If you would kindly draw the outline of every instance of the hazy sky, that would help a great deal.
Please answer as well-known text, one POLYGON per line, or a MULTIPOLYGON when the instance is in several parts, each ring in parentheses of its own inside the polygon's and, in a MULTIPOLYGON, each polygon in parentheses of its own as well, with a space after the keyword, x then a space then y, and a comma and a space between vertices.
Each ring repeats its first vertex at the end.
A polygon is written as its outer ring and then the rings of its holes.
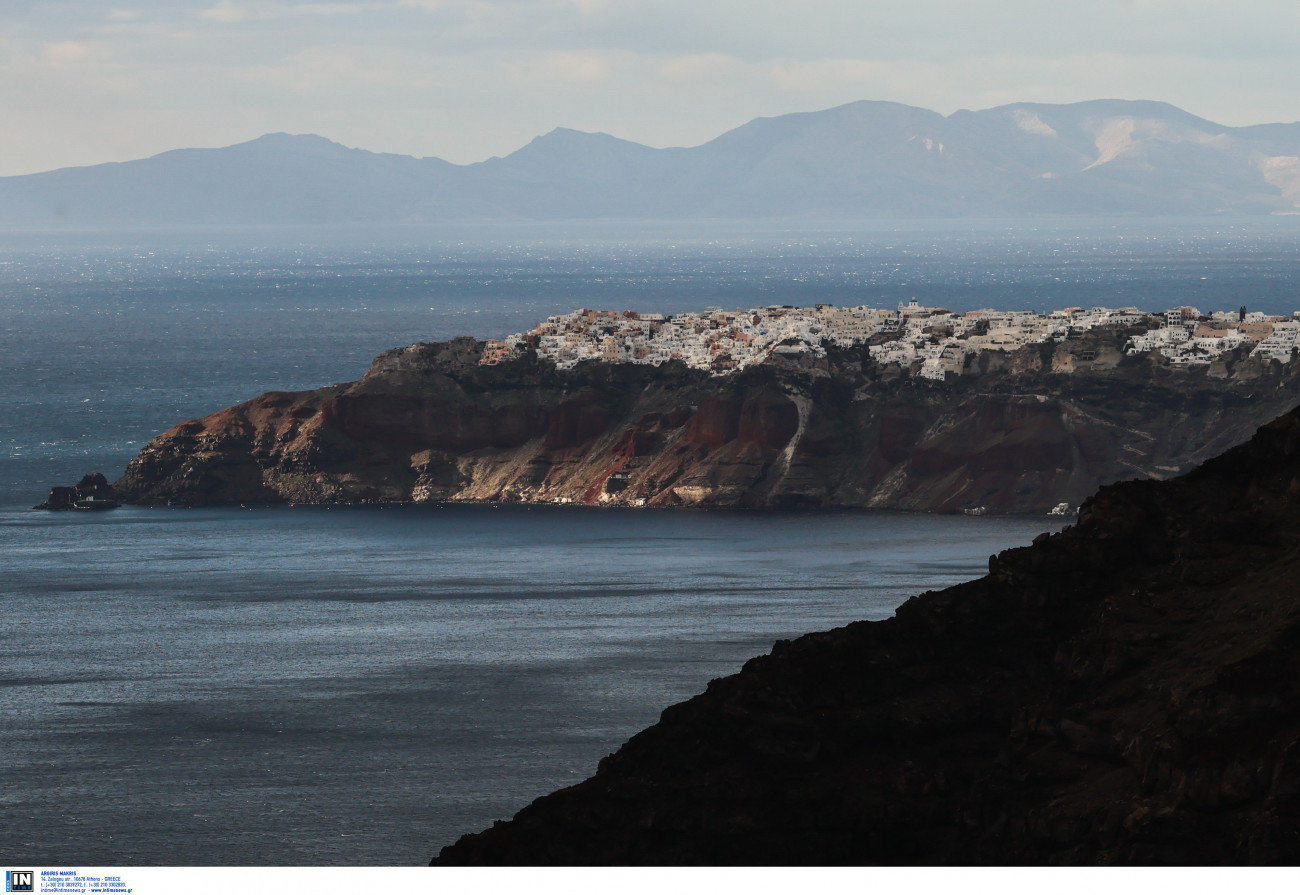
POLYGON ((1051 0, 720 0, 191 0, 1 0, 0 16, 0 175, 140 157, 175 147, 229 145, 269 132, 317 133, 351 146, 466 162, 508 153, 557 125, 607 133, 656 146, 696 145, 755 117, 820 109, 860 99, 893 100, 949 113, 1021 100, 1063 102, 1105 97, 1161 99, 1216 121, 1232 125, 1300 120, 1300 4, 1293 0, 1091 0, 1067 5, 1051 0))

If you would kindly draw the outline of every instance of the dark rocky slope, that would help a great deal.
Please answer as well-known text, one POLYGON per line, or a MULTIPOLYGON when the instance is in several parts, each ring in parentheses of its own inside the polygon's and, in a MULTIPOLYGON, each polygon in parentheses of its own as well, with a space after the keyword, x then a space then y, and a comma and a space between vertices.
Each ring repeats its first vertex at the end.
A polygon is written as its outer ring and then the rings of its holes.
POLYGON ((1300 410, 1261 429, 1254 439, 1174 481, 1132 481, 1104 488, 1085 504, 1077 526, 991 558, 988 577, 910 599, 891 620, 853 625, 783 643, 688 702, 666 709, 659 723, 631 739, 586 782, 538 800, 511 820, 442 850, 440 864, 1141 863, 1296 863, 1300 854, 1300 410))
POLYGON ((985 506, 990 512, 1041 513, 1064 501, 1074 507, 1101 484, 1136 477, 1167 478, 1246 439, 1255 428, 1300 401, 1300 366, 1230 356, 1200 369, 1170 368, 1157 356, 1123 358, 1124 332, 1096 331, 1083 339, 978 355, 965 375, 940 382, 912 378, 906 369, 875 364, 865 349, 781 358, 725 376, 712 376, 676 363, 659 367, 589 362, 564 373, 531 355, 497 366, 479 366, 484 344, 465 338, 385 352, 359 382, 306 392, 276 392, 173 428, 150 442, 114 486, 125 501, 148 504, 326 503, 455 500, 641 505, 872 507, 951 512, 985 506))

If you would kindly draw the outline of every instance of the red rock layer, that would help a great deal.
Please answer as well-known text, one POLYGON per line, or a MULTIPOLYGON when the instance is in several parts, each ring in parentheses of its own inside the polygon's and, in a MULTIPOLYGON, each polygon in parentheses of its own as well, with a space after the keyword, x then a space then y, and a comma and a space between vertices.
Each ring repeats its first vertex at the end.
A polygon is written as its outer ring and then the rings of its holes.
POLYGON ((115 486, 125 499, 139 503, 209 504, 461 500, 652 506, 824 506, 1041 513, 1061 502, 1074 506, 1103 483, 1136 476, 1165 478, 1238 442, 1300 397, 1300 381, 1289 366, 1236 359, 1216 370, 1173 370, 1148 361, 1126 361, 1054 372, 1059 347, 1032 347, 1008 356, 983 355, 970 374, 939 383, 909 378, 896 367, 877 367, 861 350, 775 363, 718 378, 674 364, 661 367, 590 364, 562 373, 532 356, 497 366, 479 366, 483 343, 464 339, 385 352, 360 382, 302 393, 275 392, 174 428, 151 441, 115 486))

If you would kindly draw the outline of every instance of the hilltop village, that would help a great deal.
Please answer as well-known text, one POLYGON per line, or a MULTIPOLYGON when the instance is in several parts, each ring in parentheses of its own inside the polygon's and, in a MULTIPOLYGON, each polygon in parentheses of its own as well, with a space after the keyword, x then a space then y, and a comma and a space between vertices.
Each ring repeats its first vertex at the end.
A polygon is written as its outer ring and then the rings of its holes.
MULTIPOLYGON (((1130 308, 1068 308, 1048 313, 984 309, 955 314, 943 308, 921 306, 914 300, 893 310, 819 305, 801 308, 774 305, 732 312, 718 309, 672 315, 583 309, 550 317, 532 330, 489 342, 479 363, 492 366, 531 349, 566 370, 586 360, 657 365, 674 360, 720 375, 784 355, 825 355, 827 348, 865 345, 878 364, 897 364, 921 378, 939 380, 973 370, 971 361, 983 352, 1009 352, 1028 346, 1082 338, 1091 331, 1103 329, 1124 334, 1123 355, 1158 353, 1172 366, 1208 365, 1223 354, 1249 345, 1249 356, 1289 363, 1300 341, 1300 312, 1290 318, 1240 310, 1205 314, 1192 307, 1173 308, 1158 314, 1130 308)), ((1082 361, 1093 361, 1086 349, 1078 355, 1082 361)))
POLYGON ((1045 314, 983 310, 957 314, 908 302, 896 310, 772 307, 668 316, 587 310, 552 317, 533 330, 490 344, 468 336, 383 351, 359 380, 301 392, 274 391, 199 419, 181 422, 146 445, 114 487, 122 503, 188 505, 428 502, 451 501, 628 506, 844 507, 997 514, 1066 512, 1107 483, 1130 477, 1168 478, 1249 437, 1257 428, 1300 402, 1300 365, 1295 358, 1300 319, 1245 312, 1204 314, 1189 306, 1150 314, 1133 309, 1071 309, 1045 314))

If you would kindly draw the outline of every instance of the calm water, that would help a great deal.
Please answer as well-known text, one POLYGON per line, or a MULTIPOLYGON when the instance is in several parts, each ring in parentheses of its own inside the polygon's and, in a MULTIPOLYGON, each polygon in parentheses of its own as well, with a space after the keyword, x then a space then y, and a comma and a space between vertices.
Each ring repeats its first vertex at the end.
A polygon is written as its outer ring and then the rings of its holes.
POLYGON ((1031 539, 1047 523, 872 513, 811 515, 456 507, 442 509, 203 511, 129 509, 91 517, 13 512, 0 515, 0 535, 13 568, 6 582, 0 701, 7 727, 0 741, 0 781, 6 818, 0 851, 33 863, 409 864, 426 861, 444 844, 516 811, 533 798, 591 775, 598 759, 677 702, 782 638, 863 618, 885 618, 908 594, 980 575, 991 552, 1031 539))
POLYGON ((49 487, 98 468, 114 479, 141 444, 164 428, 273 388, 303 388, 356 378, 381 349, 459 334, 498 336, 579 306, 666 311, 773 303, 893 303, 909 297, 954 308, 1200 304, 1287 312, 1300 305, 1300 221, 907 225, 797 232, 777 227, 491 229, 382 234, 219 234, 0 237, 0 699, 6 724, 0 738, 0 853, 31 863, 423 863, 443 845, 593 771, 596 761, 657 715, 782 637, 888 614, 908 595, 981 574, 990 553, 1029 540, 1049 522, 870 513, 771 514, 466 507, 192 511, 127 509, 91 516, 29 512, 49 487))

